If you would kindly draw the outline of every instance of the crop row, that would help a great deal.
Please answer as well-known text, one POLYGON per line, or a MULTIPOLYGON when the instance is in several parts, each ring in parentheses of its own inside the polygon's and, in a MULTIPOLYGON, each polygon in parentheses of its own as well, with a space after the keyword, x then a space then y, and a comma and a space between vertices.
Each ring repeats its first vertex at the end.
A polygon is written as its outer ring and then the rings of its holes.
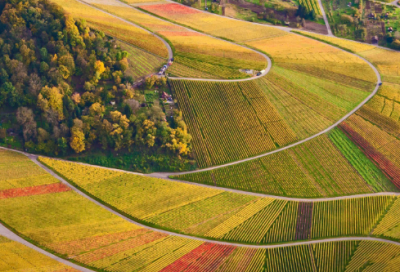
POLYGON ((1 258, 0 263, 0 270, 3 271, 45 271, 74 272, 79 271, 54 260, 40 253, 17 242, 12 241, 0 235, 0 254, 1 258))
POLYGON ((165 60, 157 56, 150 54, 143 50, 128 45, 121 42, 120 44, 121 48, 129 53, 128 60, 129 64, 130 64, 128 72, 132 75, 135 80, 153 73, 157 72, 160 67, 165 63, 165 60))
POLYGON ((168 58, 168 52, 164 44, 158 39, 149 33, 143 30, 133 26, 121 20, 88 6, 73 0, 52 0, 56 3, 63 7, 66 12, 70 13, 73 17, 86 20, 90 26, 112 36, 122 40, 164 58, 168 58))
MULTIPOLYGON (((117 1, 111 1, 109 5, 99 4, 94 4, 97 6, 120 17, 142 26, 166 38, 172 45, 174 49, 174 62, 187 66, 192 70, 198 70, 200 74, 204 73, 214 75, 220 78, 242 78, 247 76, 238 70, 240 69, 249 69, 262 70, 266 65, 266 61, 261 55, 240 46, 199 33, 190 30, 159 19, 141 12, 136 9, 118 5, 117 1), (117 4, 113 6, 112 2, 116 2, 117 4)), ((178 73, 185 77, 190 76, 182 71, 178 73)))
POLYGON ((362 130, 371 128, 372 124, 362 119, 356 115, 354 115, 345 122, 340 125, 341 129, 345 132, 354 143, 358 145, 369 158, 376 163, 381 170, 385 173, 396 187, 400 189, 400 181, 399 177, 400 171, 396 161, 398 146, 398 140, 377 128, 373 127, 368 135, 362 130), (391 137, 393 141, 389 141, 391 137))
POLYGON ((316 15, 321 15, 321 11, 318 2, 315 0, 300 0, 299 3, 307 8, 308 11, 314 11, 316 15))
POLYGON ((372 63, 379 71, 382 76, 383 83, 376 95, 354 115, 340 125, 341 128, 354 143, 366 154, 369 159, 381 169, 394 185, 380 184, 387 189, 397 191, 393 185, 399 188, 400 184, 399 176, 400 172, 400 167, 399 163, 400 159, 399 153, 400 147, 400 143, 397 138, 400 132, 400 126, 398 122, 400 117, 399 96, 400 68, 398 64, 400 57, 397 52, 391 51, 341 39, 314 34, 309 35, 314 37, 342 47, 358 53, 372 63))
MULTIPOLYGON (((107 211, 73 191, 52 194, 38 195, 0 200, 0 219, 17 231, 40 245, 51 249, 78 262, 97 269, 111 271, 131 271, 135 270, 158 271, 263 271, 264 267, 268 271, 286 270, 290 268, 302 270, 315 267, 318 271, 343 271, 343 265, 348 263, 352 270, 363 267, 366 261, 369 265, 393 268, 398 264, 400 251, 398 246, 374 242, 355 242, 349 241, 303 246, 290 246, 265 250, 205 243, 145 229, 128 222, 107 211)), ((352 214, 357 214, 356 221, 348 220, 354 225, 359 224, 363 232, 364 226, 374 224, 376 216, 373 214, 381 208, 390 207, 387 216, 398 210, 398 204, 386 205, 391 199, 387 197, 377 197, 373 198, 363 198, 359 201, 353 199, 346 202, 323 202, 313 204, 313 219, 319 205, 332 207, 321 221, 325 223, 328 229, 342 229, 334 221, 338 218, 348 217, 352 214), (333 211, 346 210, 343 217, 333 211)), ((272 215, 277 208, 281 209, 286 201, 274 201, 258 212, 253 208, 243 213, 243 217, 255 212, 255 215, 261 214, 269 208, 268 215, 272 215)), ((291 211, 298 211, 298 204, 294 207, 288 202, 278 218, 285 214, 291 214, 294 222, 298 216, 292 212, 285 212, 289 206, 291 211)), ((283 224, 274 229, 284 235, 288 226, 296 231, 296 224, 283 224)), ((269 199, 257 201, 263 206, 268 203, 269 199)), ((8 162, 2 162, 0 170, 6 168, 8 162)), ((239 233, 247 233, 245 229, 239 233)), ((312 231, 317 227, 313 224, 312 231)), ((124 201, 123 196, 119 201, 124 201)), ((64 162, 53 160, 59 163, 64 162)))
POLYGON ((290 129, 259 87, 253 83, 227 83, 183 81, 172 80, 171 86, 177 98, 194 141, 194 147, 198 164, 202 167, 226 162, 234 159, 238 159, 257 154, 264 151, 273 149, 278 145, 285 145, 297 139, 294 132, 290 129))
MULTIPOLYGON (((138 175, 128 174, 107 178, 112 175, 103 171, 116 172, 111 170, 40 157, 41 161, 85 190, 108 204, 138 220, 154 226, 192 235, 201 236, 221 240, 258 244, 265 244, 277 242, 357 235, 364 236, 369 234, 385 215, 397 198, 390 196, 379 196, 314 202, 314 204, 291 201, 286 201, 265 197, 258 197, 223 191, 138 175), (88 183, 85 179, 86 173, 91 176, 96 176, 96 182, 92 181, 88 183), (104 177, 96 175, 96 168, 104 177)), ((387 229, 378 234, 383 235, 391 230, 387 229)), ((320 168, 317 164, 315 169, 309 173, 315 172, 320 168)), ((393 227, 398 226, 395 220, 393 227)), ((392 214, 391 209, 388 214, 392 214)))
MULTIPOLYGON (((175 178, 194 182, 233 188, 243 190, 279 195, 311 197, 342 195, 371 192, 373 187, 369 186, 378 183, 390 186, 390 184, 380 171, 371 163, 365 165, 368 159, 354 144, 343 148, 336 149, 337 142, 331 142, 327 136, 323 135, 288 150, 283 151, 252 161, 205 172, 201 172, 176 176, 175 178)), ((374 186, 374 191, 381 191, 380 187, 374 186)), ((343 141, 348 140, 341 135, 343 141)), ((339 133, 334 131, 332 135, 339 133)))

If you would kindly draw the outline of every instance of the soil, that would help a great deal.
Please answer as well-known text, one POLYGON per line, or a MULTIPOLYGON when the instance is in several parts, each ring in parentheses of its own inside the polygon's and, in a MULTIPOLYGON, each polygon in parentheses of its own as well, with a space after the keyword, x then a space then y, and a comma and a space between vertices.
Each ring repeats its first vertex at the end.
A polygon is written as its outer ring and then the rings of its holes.
POLYGON ((327 27, 324 25, 319 24, 315 22, 309 21, 306 20, 306 26, 301 29, 305 30, 310 31, 321 34, 328 34, 327 27))

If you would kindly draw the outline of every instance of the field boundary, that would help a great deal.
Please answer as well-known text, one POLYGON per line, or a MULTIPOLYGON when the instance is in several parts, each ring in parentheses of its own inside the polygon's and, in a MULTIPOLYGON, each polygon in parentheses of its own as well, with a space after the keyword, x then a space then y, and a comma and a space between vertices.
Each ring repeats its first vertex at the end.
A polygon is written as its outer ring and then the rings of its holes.
MULTIPOLYGON (((301 245, 305 245, 314 244, 322 242, 347 241, 352 241, 356 240, 363 241, 377 241, 389 243, 394 244, 400 246, 400 242, 392 240, 367 236, 352 236, 328 238, 319 239, 294 242, 284 242, 272 244, 264 245, 258 245, 242 243, 232 242, 227 242, 223 241, 204 238, 188 235, 182 234, 175 232, 153 227, 140 223, 122 214, 113 207, 104 204, 93 198, 79 189, 74 185, 37 160, 37 156, 28 154, 23 152, 19 152, 26 156, 30 159, 36 164, 55 178, 72 189, 75 192, 99 206, 129 222, 137 225, 144 228, 174 236, 195 240, 223 245, 227 245, 241 247, 256 248, 260 249, 261 248, 265 249, 301 245)), ((393 195, 400 195, 400 193, 396 194, 390 194, 393 195)))

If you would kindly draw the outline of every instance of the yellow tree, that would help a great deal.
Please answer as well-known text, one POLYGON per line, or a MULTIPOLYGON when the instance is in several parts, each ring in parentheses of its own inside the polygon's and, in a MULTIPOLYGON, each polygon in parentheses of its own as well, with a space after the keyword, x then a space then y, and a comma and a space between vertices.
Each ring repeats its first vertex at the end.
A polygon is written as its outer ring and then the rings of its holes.
POLYGON ((39 95, 38 96, 38 107, 42 109, 44 111, 48 110, 49 108, 58 113, 58 118, 60 121, 64 119, 63 108, 63 95, 59 89, 60 88, 54 87, 50 87, 46 86, 44 87, 43 87, 39 95))
POLYGON ((94 65, 96 79, 100 79, 101 75, 105 70, 105 67, 103 62, 99 60, 97 60, 94 65))
POLYGON ((72 127, 71 132, 70 145, 73 150, 77 153, 79 153, 85 150, 85 136, 82 130, 82 129, 77 126, 73 126, 75 127, 72 127))

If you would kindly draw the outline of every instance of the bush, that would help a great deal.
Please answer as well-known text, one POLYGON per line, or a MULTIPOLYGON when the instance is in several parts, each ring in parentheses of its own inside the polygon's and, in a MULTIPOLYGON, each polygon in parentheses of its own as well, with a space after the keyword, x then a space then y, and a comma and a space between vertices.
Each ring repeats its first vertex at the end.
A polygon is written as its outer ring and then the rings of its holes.
POLYGON ((391 44, 394 49, 400 50, 400 40, 396 39, 397 40, 394 40, 391 44))
POLYGON ((354 22, 354 18, 346 14, 342 14, 340 18, 342 23, 346 24, 348 25, 353 23, 354 22))
POLYGON ((0 141, 2 141, 3 142, 6 137, 6 129, 4 128, 0 128, 0 141))

